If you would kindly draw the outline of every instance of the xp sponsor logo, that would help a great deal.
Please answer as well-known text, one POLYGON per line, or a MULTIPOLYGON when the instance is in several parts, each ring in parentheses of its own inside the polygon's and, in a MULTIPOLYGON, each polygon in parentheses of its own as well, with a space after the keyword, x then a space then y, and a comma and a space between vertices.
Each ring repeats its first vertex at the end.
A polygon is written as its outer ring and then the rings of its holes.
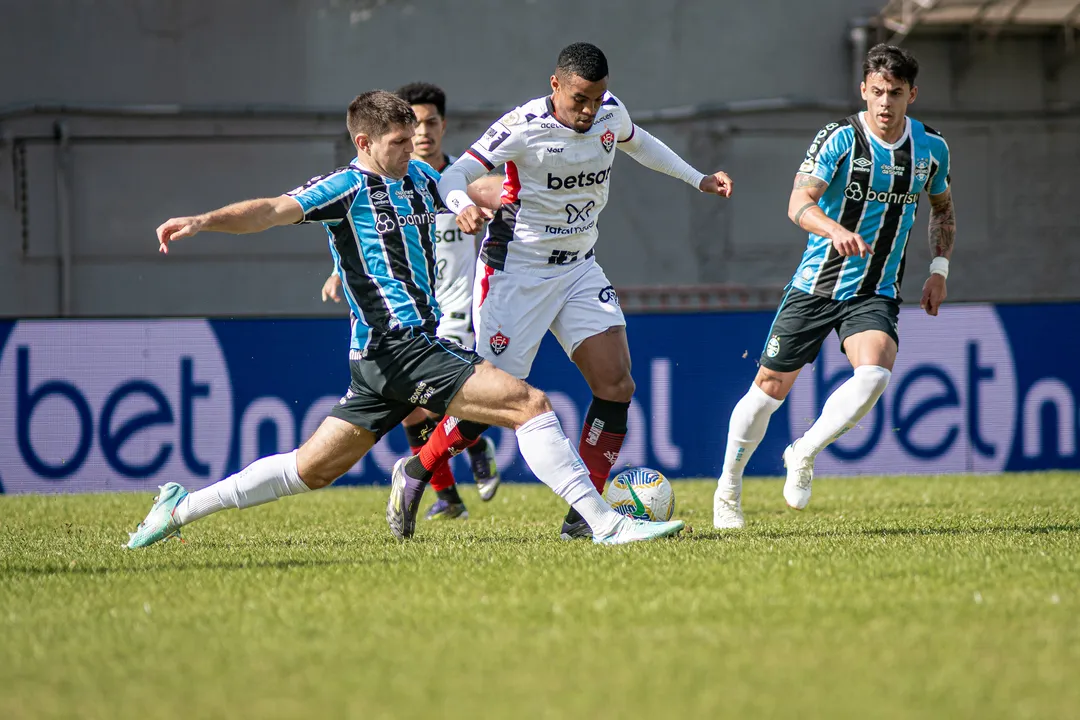
POLYGON ((618 306, 620 305, 618 296, 616 290, 612 285, 608 285, 600 290, 598 296, 598 300, 602 303, 618 306))
POLYGON ((166 480, 178 481, 190 489, 204 486, 223 476, 233 433, 233 400, 227 367, 216 337, 206 320, 133 322, 20 322, 15 325, 0 356, 0 449, 4 488, 9 493, 144 490, 166 480))
MULTIPOLYGON (((905 472, 997 472, 1003 470, 1010 456, 1017 419, 1016 372, 1008 340, 996 311, 990 306, 946 307, 935 319, 916 309, 901 311, 903 342, 887 389, 873 409, 857 425, 818 456, 815 469, 822 474, 851 474, 893 472, 900 468, 905 472)), ((801 375, 788 399, 792 438, 801 436, 819 414, 827 397, 851 376, 851 367, 834 341, 825 344, 812 370, 801 375)))
POLYGON ((489 346, 492 352, 497 356, 502 354, 507 349, 510 342, 510 339, 500 331, 497 332, 489 338, 489 346))
POLYGON ((580 208, 571 203, 567 203, 564 209, 567 214, 567 223, 570 224, 581 221, 588 221, 596 202, 590 200, 580 208))
POLYGON ((572 175, 565 177, 560 177, 548 172, 546 188, 554 191, 565 190, 603 185, 608 179, 610 174, 611 169, 610 167, 598 172, 582 172, 576 175, 572 175))

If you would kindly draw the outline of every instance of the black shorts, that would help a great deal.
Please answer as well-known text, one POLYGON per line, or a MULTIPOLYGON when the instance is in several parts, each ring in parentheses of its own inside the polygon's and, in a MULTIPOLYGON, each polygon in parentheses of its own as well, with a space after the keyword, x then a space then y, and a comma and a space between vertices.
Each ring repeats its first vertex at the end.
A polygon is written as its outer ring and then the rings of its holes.
POLYGON ((443 415, 450 402, 482 361, 479 355, 451 341, 412 329, 391 332, 363 357, 356 350, 350 353, 351 383, 346 394, 331 411, 330 415, 372 432, 379 439, 395 427, 418 406, 443 415))
POLYGON ((822 345, 831 331, 835 330, 839 336, 842 352, 847 338, 862 331, 877 330, 887 333, 899 345, 897 326, 899 311, 899 300, 875 295, 858 297, 847 300, 836 300, 811 295, 791 287, 779 307, 760 359, 760 365, 777 372, 788 372, 798 370, 815 360, 822 345))

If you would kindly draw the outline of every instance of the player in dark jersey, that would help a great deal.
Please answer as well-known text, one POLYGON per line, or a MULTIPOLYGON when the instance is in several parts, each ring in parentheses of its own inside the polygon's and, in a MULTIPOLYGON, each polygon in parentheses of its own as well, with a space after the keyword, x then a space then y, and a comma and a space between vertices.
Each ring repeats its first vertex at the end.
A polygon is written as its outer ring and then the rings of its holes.
MULTIPOLYGON (((332 255, 354 318, 349 358, 352 380, 347 392, 312 436, 298 450, 263 458, 215 485, 189 493, 177 483, 165 483, 145 520, 129 538, 128 548, 144 547, 177 534, 181 526, 223 509, 250 507, 327 486, 351 468, 384 435, 419 406, 462 418, 460 425, 495 424, 515 429, 521 453, 535 474, 593 523, 598 544, 621 544, 679 533, 683 523, 647 523, 625 519, 609 507, 590 482, 587 470, 566 438, 545 394, 485 362, 476 353, 434 335, 441 314, 433 293, 435 266, 432 236, 436 213, 445 207, 436 187, 440 175, 428 164, 410 159, 416 117, 408 103, 390 92, 373 91, 360 95, 349 105, 347 124, 358 154, 351 164, 278 197, 245 201, 198 216, 169 219, 157 229, 160 251, 167 252, 171 243, 205 230, 241 234, 302 222, 320 222, 326 226, 332 255)), ((394 468, 386 521, 397 538, 412 536, 416 511, 431 473, 424 474, 419 456, 400 460, 394 468)))
POLYGON ((798 170, 789 203, 789 217, 809 235, 808 245, 770 329, 754 383, 732 412, 724 466, 714 498, 714 527, 739 529, 745 525, 741 507, 741 474, 765 433, 770 415, 782 404, 803 366, 814 361, 828 334, 835 329, 855 374, 829 397, 814 425, 783 452, 788 475, 783 494, 789 507, 802 510, 809 503, 815 455, 854 426, 874 406, 888 384, 898 348, 899 294, 907 243, 921 192, 928 192, 931 208, 929 236, 933 258, 920 305, 933 316, 946 298, 946 281, 955 235, 955 221, 950 188, 949 149, 942 135, 905 114, 916 97, 917 60, 905 49, 879 44, 867 54, 861 91, 868 109, 820 129, 798 170))

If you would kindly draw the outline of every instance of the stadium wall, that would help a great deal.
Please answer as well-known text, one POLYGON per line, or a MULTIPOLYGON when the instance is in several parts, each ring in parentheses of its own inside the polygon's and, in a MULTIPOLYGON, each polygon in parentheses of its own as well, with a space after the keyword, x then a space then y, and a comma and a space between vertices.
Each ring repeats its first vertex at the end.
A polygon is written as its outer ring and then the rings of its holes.
MULTIPOLYGON (((318 290, 330 264, 319 228, 281 230, 260 238, 201 237, 166 260, 157 256, 152 231, 167 216, 200 211, 245 197, 279 193, 348 159, 340 111, 358 91, 425 78, 444 85, 456 110, 447 147, 460 150, 506 108, 543 92, 557 50, 572 39, 587 38, 606 48, 613 69, 612 88, 647 127, 703 169, 723 166, 737 178, 736 199, 716 202, 623 158, 617 161, 611 204, 602 217, 600 258, 617 286, 731 283, 780 288, 797 262, 804 240, 784 215, 792 175, 816 129, 852 109, 854 83, 849 32, 853 21, 879 10, 884 0, 661 2, 482 0, 259 0, 131 2, 127 0, 0 0, 0 317, 335 315, 319 302, 318 290)), ((906 41, 923 61, 915 114, 944 132, 952 144, 960 242, 949 291, 956 300, 1077 299, 1071 268, 1080 264, 1080 215, 1074 212, 1075 166, 1080 160, 1080 56, 1057 53, 1058 35, 1002 36, 988 42, 916 34, 906 41)), ((919 222, 910 247, 912 268, 928 263, 924 222, 919 222)))
MULTIPOLYGON (((347 323, 343 320, 185 320, 39 321, 0 322, 0 484, 7 493, 147 490, 169 480, 200 488, 264 455, 291 449, 310 434, 347 387, 347 323)), ((1080 397, 1080 338, 1068 329, 1080 327, 1080 304, 947 306, 936 319, 910 307, 901 313, 902 348, 890 386, 872 414, 817 459, 819 475, 1020 471, 1080 467, 1077 402, 1080 397)), ((627 323, 638 386, 621 463, 653 466, 672 477, 715 476, 721 467, 728 415, 750 382, 772 318, 769 312, 630 316, 627 323)), ((810 424, 828 393, 851 373, 833 339, 815 364, 806 369, 747 470, 752 475, 780 475, 782 448, 810 424)), ((542 346, 529 380, 547 391, 569 435, 576 438, 590 398, 589 389, 550 337, 542 346)), ((385 483, 394 461, 408 449, 400 428, 388 436, 340 482, 348 484, 385 483)), ((495 430, 499 461, 508 480, 532 480, 519 455, 512 431, 495 430)), ((467 474, 461 458, 456 471, 467 474)))

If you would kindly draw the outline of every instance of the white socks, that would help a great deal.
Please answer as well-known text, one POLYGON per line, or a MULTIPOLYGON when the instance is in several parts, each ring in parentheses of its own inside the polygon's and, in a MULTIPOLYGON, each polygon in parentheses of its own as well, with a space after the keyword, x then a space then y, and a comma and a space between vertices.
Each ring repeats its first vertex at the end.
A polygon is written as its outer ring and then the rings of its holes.
POLYGON ((516 432, 520 452, 533 473, 576 510, 589 525, 595 536, 604 536, 613 531, 622 517, 608 505, 594 487, 584 464, 564 433, 554 412, 547 412, 532 419, 520 426, 516 432))
POLYGON ((891 375, 890 371, 882 367, 869 365, 855 368, 853 377, 840 386, 827 400, 820 416, 810 429, 798 440, 797 455, 814 458, 822 450, 857 424, 875 404, 888 385, 891 375))
POLYGON ((765 435, 771 415, 782 405, 783 401, 775 399, 767 394, 756 384, 752 384, 749 390, 737 404, 730 417, 726 451, 722 473, 717 485, 725 494, 725 499, 737 501, 740 497, 742 476, 747 463, 765 435))
POLYGON ((204 489, 192 492, 177 504, 174 516, 182 526, 218 511, 230 508, 240 509, 255 506, 276 500, 282 497, 306 492, 311 489, 301 480, 297 470, 296 450, 289 453, 274 455, 259 459, 240 471, 204 489))

